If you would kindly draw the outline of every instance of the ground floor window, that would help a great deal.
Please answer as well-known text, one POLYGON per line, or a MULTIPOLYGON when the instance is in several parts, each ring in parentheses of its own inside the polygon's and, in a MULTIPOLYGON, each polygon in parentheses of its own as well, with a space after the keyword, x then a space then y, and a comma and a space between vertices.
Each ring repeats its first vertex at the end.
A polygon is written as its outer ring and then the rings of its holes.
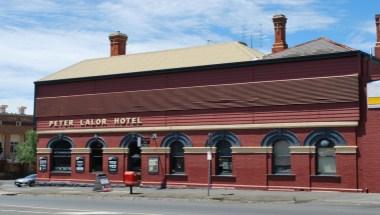
POLYGON ((71 171, 71 147, 72 147, 71 143, 66 140, 62 138, 56 140, 49 144, 51 149, 52 149, 52 163, 51 167, 52 171, 56 171, 67 172, 71 171))
POLYGON ((278 141, 273 144, 273 158, 272 163, 273 161, 272 173, 275 174, 286 174, 290 173, 291 169, 291 158, 289 148, 290 144, 288 141, 283 140, 279 141, 278 141))
POLYGON ((14 154, 17 152, 17 148, 18 142, 10 142, 10 152, 14 154))
POLYGON ((216 144, 216 159, 217 157, 216 164, 216 174, 219 175, 228 175, 232 174, 232 156, 231 145, 229 142, 222 140, 216 144))
POLYGON ((102 147, 98 148, 99 147, 93 147, 95 148, 91 148, 90 161, 90 169, 92 172, 101 171, 102 171, 103 167, 103 152, 102 147))
POLYGON ((335 175, 336 173, 336 161, 334 144, 330 141, 326 139, 321 139, 317 145, 316 143, 316 151, 317 157, 316 155, 317 165, 317 174, 324 175, 335 175))
POLYGON ((141 170, 141 150, 139 146, 138 145, 137 141, 133 141, 135 142, 131 142, 128 146, 129 150, 128 157, 128 165, 127 170, 130 171, 140 172, 141 170))
POLYGON ((170 148, 170 173, 173 174, 183 174, 185 170, 184 161, 184 153, 183 144, 180 142, 176 141, 176 142, 171 143, 170 148))

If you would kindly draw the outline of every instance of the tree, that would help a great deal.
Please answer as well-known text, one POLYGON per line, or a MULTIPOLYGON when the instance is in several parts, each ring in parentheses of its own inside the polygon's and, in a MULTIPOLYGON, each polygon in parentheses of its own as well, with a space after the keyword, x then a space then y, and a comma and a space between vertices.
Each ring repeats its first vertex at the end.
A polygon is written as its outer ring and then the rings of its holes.
POLYGON ((37 135, 35 131, 31 130, 28 130, 26 134, 26 139, 24 143, 22 144, 18 144, 16 150, 16 157, 17 161, 23 164, 25 164, 29 166, 32 166, 36 161, 36 153, 37 139, 37 135))

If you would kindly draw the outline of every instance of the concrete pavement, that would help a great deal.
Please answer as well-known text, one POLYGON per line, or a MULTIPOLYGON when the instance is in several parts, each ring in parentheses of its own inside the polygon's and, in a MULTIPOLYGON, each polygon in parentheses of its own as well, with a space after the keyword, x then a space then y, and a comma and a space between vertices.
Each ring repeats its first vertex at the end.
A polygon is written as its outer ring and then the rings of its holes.
POLYGON ((207 196, 207 189, 165 189, 147 188, 133 187, 134 194, 129 194, 129 187, 113 187, 111 192, 98 192, 92 191, 92 187, 67 187, 51 186, 19 187, 14 186, 13 181, 0 181, 0 195, 64 195, 81 196, 105 198, 128 198, 167 199, 175 200, 176 199, 182 199, 198 201, 229 201, 245 203, 264 202, 283 202, 300 203, 315 202, 332 205, 363 205, 380 206, 380 194, 354 193, 332 192, 304 192, 282 191, 269 191, 247 190, 225 189, 211 189, 211 196, 207 196))

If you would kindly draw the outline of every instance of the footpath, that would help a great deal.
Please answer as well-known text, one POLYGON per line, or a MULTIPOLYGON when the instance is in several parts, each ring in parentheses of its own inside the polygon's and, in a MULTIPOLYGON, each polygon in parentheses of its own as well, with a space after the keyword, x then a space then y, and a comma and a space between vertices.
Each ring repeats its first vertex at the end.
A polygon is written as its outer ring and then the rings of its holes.
POLYGON ((133 187, 133 194, 129 193, 129 187, 114 187, 108 192, 94 192, 92 187, 73 187, 51 186, 19 187, 14 186, 12 181, 0 181, 0 196, 30 195, 49 195, 80 196, 98 198, 123 198, 127 199, 136 198, 161 199, 180 200, 203 201, 229 201, 245 203, 273 203, 277 202, 302 203, 317 202, 315 203, 334 205, 365 205, 376 207, 380 207, 380 194, 355 193, 337 192, 309 192, 305 191, 301 192, 289 191, 268 191, 248 190, 226 189, 210 189, 210 196, 207 195, 207 189, 167 189, 147 188, 133 187))

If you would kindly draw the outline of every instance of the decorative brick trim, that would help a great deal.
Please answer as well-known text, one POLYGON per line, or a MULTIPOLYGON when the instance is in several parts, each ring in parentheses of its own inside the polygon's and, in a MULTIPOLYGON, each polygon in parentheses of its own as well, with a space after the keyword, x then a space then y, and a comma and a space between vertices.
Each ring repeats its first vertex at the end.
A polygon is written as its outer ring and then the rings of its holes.
POLYGON ((242 124, 220 125, 206 125, 184 126, 171 126, 149 127, 139 127, 117 128, 102 128, 80 129, 72 129, 50 130, 43 130, 37 131, 37 134, 55 134, 59 133, 63 134, 84 133, 101 133, 140 132, 149 132, 172 131, 200 131, 204 130, 208 131, 217 130, 234 130, 257 129, 287 128, 316 128, 339 127, 358 127, 358 121, 343 121, 341 122, 306 122, 284 123, 274 123, 252 124, 242 124))
POLYGON ((168 147, 142 147, 141 149, 141 153, 144 154, 166 154, 170 153, 170 148, 168 147))
POLYGON ((84 154, 89 153, 91 152, 90 148, 72 148, 71 151, 71 153, 76 154, 84 154))
MULTIPOLYGON (((184 147, 184 153, 186 154, 190 154, 207 153, 210 149, 210 147, 184 147)), ((211 147, 211 149, 212 153, 216 153, 216 147, 211 147)))
POLYGON ((335 153, 338 154, 356 154, 357 152, 357 148, 359 147, 355 146, 335 146, 335 153))
POLYGON ((37 154, 48 154, 52 153, 52 149, 50 148, 37 148, 37 154))
POLYGON ((317 151, 316 150, 315 146, 290 146, 289 149, 290 149, 290 153, 293 154, 313 154, 317 151))
POLYGON ((129 151, 129 149, 127 148, 103 148, 103 153, 106 154, 127 154, 129 151))
POLYGON ((272 147, 231 147, 233 155, 234 154, 263 154, 272 153, 272 147))

